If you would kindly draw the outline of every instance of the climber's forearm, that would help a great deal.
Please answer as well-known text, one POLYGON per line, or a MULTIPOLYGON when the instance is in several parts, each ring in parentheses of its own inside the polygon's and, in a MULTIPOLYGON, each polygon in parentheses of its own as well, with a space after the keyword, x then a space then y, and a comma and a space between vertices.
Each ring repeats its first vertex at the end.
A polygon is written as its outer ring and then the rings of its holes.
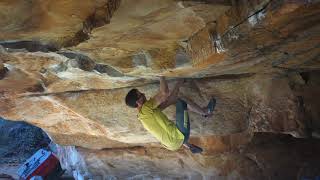
POLYGON ((169 93, 169 90, 168 85, 165 79, 165 77, 161 76, 160 79, 160 89, 159 90, 162 95, 167 97, 169 93))
POLYGON ((167 83, 164 77, 160 77, 160 83, 159 92, 153 97, 155 101, 155 105, 158 106, 164 102, 166 101, 170 94, 167 83))

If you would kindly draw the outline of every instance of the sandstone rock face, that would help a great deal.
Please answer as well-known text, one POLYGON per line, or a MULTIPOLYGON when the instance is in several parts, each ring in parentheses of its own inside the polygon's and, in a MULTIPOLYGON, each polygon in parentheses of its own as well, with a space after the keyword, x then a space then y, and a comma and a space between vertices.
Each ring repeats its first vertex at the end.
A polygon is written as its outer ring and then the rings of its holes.
MULTIPOLYGON (((181 89, 181 95, 189 97, 201 106, 205 106, 211 97, 216 97, 217 105, 212 117, 207 119, 190 112, 191 124, 191 141, 205 148, 204 154, 218 153, 241 148, 248 144, 255 133, 260 132, 282 133, 301 138, 318 135, 320 131, 319 92, 319 81, 320 5, 318 1, 269 1, 265 0, 251 1, 192 1, 154 0, 90 1, 71 1, 0 1, 0 32, 0 54, 0 116, 12 120, 22 120, 42 128, 59 144, 74 145, 92 149, 135 148, 141 146, 153 152, 144 156, 150 158, 164 153, 156 139, 147 132, 136 117, 137 111, 126 106, 124 102, 125 95, 132 87, 136 87, 150 97, 158 91, 158 75, 168 76, 170 89, 178 78, 187 78, 186 82, 181 89)), ((247 162, 248 171, 255 171, 256 167, 242 156, 230 155, 230 161, 247 162)), ((212 165, 207 165, 201 173, 201 177, 211 178, 212 174, 206 171, 214 169, 212 165)), ((175 106, 170 106, 165 112, 171 120, 175 120, 175 106)), ((199 173, 192 172, 189 177, 200 177, 199 173)), ((174 160, 180 152, 166 158, 174 160)), ((178 170, 173 168, 172 177, 176 177, 178 170)), ((117 176, 130 176, 119 172, 117 176)), ((148 170, 155 172, 155 165, 148 170)), ((215 160, 210 157, 206 161, 211 162, 215 160)), ((228 171, 230 178, 233 172, 228 171)), ((167 166, 165 161, 161 166, 167 166)))
POLYGON ((1 19, 0 23, 1 29, 0 40, 35 40, 50 44, 59 47, 64 46, 68 46, 76 44, 83 40, 87 39, 88 34, 93 27, 102 25, 109 22, 112 14, 119 5, 120 1, 114 0, 107 1, 99 0, 93 0, 95 1, 87 0, 82 1, 70 0, 66 1, 62 0, 55 1, 57 0, 43 1, 39 0, 33 1, 9 0, 5 0, 0 3, 0 15, 1 19))
POLYGON ((95 179, 112 178, 136 178, 153 179, 157 178, 170 179, 189 179, 193 180, 204 179, 276 179, 274 180, 288 179, 315 178, 319 173, 319 168, 317 164, 320 158, 313 156, 320 148, 318 140, 309 140, 305 141, 284 136, 280 136, 263 133, 258 133, 246 147, 240 151, 232 151, 221 153, 208 154, 205 156, 193 156, 186 151, 172 152, 168 152, 158 148, 139 148, 104 150, 98 151, 84 149, 80 149, 81 154, 83 154, 92 173, 95 174, 95 179), (288 153, 295 156, 287 156, 288 153))
MULTIPOLYGON (((47 132, 55 134, 62 131, 64 135, 71 135, 70 139, 66 136, 59 143, 72 142, 82 146, 99 148, 110 147, 108 140, 104 145, 103 137, 124 143, 131 143, 136 144, 157 142, 148 132, 144 130, 141 124, 135 116, 137 110, 127 108, 123 99, 130 88, 121 88, 119 89, 101 90, 47 94, 42 93, 32 94, 17 95, 17 98, 8 98, 6 103, 1 104, 1 113, 12 119, 23 119, 28 118, 30 122, 44 128, 47 132), (89 141, 85 142, 80 138, 73 140, 74 136, 84 134, 100 139, 100 141, 89 141)), ((252 75, 245 77, 226 79, 220 77, 195 80, 189 80, 181 90, 182 94, 193 98, 196 103, 205 106, 209 97, 216 97, 218 104, 212 118, 206 119, 196 114, 191 113, 192 135, 200 137, 201 136, 226 135, 245 131, 254 132, 268 132, 291 133, 298 136, 304 136, 305 127, 302 119, 299 114, 299 106, 295 102, 297 100, 289 86, 290 80, 286 77, 275 77, 268 75, 252 75)), ((145 92, 148 97, 155 93, 159 87, 155 84, 150 84, 139 87, 139 90, 145 92)), ((174 120, 175 107, 173 106, 165 110, 166 113, 170 119, 174 120)), ((22 89, 30 88, 28 83, 25 87, 20 87, 22 89)))
POLYGON ((230 6, 215 4, 216 5, 197 3, 187 4, 170 0, 161 1, 151 0, 142 0, 138 2, 134 1, 124 0, 112 19, 110 26, 106 26, 96 29, 92 33, 92 38, 89 40, 76 46, 73 50, 80 51, 90 56, 98 62, 111 65, 120 70, 135 75, 144 76, 148 74, 148 70, 152 71, 151 76, 166 69, 173 69, 183 65, 186 66, 191 66, 206 59, 212 52, 213 48, 211 42, 209 25, 216 21, 220 15, 230 8, 230 6))

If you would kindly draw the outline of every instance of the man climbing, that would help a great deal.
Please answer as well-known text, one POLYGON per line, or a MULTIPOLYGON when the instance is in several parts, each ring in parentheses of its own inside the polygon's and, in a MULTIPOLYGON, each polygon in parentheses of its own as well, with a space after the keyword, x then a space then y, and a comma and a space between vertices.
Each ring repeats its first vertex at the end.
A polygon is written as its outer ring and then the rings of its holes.
POLYGON ((127 105, 133 108, 137 108, 138 112, 138 118, 146 129, 157 139, 161 142, 164 147, 172 151, 177 150, 183 145, 189 149, 193 153, 201 153, 203 150, 199 147, 189 143, 190 129, 190 123, 188 113, 188 109, 205 117, 211 116, 217 101, 213 98, 210 100, 208 106, 204 108, 202 108, 198 105, 189 99, 184 97, 178 96, 180 86, 182 85, 183 81, 178 81, 175 86, 171 92, 169 91, 167 83, 164 77, 160 77, 160 88, 158 93, 153 97, 147 100, 145 94, 136 89, 131 89, 128 93, 125 99, 127 105), (171 121, 167 117, 162 111, 167 107, 175 103, 176 103, 176 125, 171 121))

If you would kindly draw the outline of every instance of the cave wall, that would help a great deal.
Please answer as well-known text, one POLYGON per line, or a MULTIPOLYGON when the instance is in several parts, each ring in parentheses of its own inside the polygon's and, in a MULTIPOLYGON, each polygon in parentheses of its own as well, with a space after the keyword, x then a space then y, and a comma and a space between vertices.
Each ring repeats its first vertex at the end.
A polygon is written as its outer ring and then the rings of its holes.
MULTIPOLYGON (((243 171, 230 162, 244 162, 248 174, 258 171, 255 162, 237 154, 229 153, 233 150, 245 147, 258 132, 281 134, 288 134, 297 138, 319 137, 320 130, 319 91, 319 56, 320 28, 319 1, 264 0, 250 1, 243 0, 223 1, 176 1, 172 0, 156 1, 145 0, 133 1, 126 0, 92 1, 28 1, 0 1, 0 117, 17 121, 22 120, 42 128, 59 144, 72 145, 93 149, 130 149, 144 157, 138 161, 151 163, 149 171, 154 172, 157 165, 153 163, 153 155, 159 157, 167 151, 160 149, 160 144, 145 130, 135 116, 136 110, 126 107, 123 99, 130 88, 136 87, 150 97, 158 90, 158 76, 162 75, 168 77, 170 89, 179 78, 187 78, 180 92, 204 107, 212 96, 217 99, 217 105, 212 117, 207 120, 191 112, 191 141, 205 148, 203 157, 189 155, 188 165, 195 157, 210 164, 206 166, 194 165, 196 169, 202 169, 200 174, 193 171, 188 177, 211 177, 225 171, 224 176, 233 176, 231 169, 238 173, 243 171), (216 167, 209 162, 222 162, 225 157, 206 157, 206 155, 228 152, 226 166, 216 167), (143 154, 146 148, 152 154, 143 154)), ((175 106, 165 110, 170 119, 174 120, 175 106)), ((168 154, 168 159, 176 160, 181 152, 168 154)), ((259 174, 262 178, 276 170, 266 170, 259 174)), ((121 174, 120 170, 114 170, 115 174, 129 176, 135 171, 133 167, 131 174, 121 174)), ((176 178, 178 170, 173 168, 171 175, 176 178)), ((159 176, 162 176, 167 169, 161 169, 159 176)), ((165 161, 158 166, 167 167, 165 161)), ((269 157, 278 157, 275 147, 275 154, 269 157)), ((110 153, 116 157, 112 161, 117 160, 117 154, 110 153)), ((107 164, 109 160, 104 160, 101 164, 107 164)))
MULTIPOLYGON (((45 129, 57 142, 95 148, 132 145, 157 142, 142 127, 136 118, 131 117, 136 112, 126 107, 123 101, 126 92, 133 86, 137 86, 149 96, 157 91, 157 74, 171 77, 171 87, 175 78, 189 78, 182 89, 182 93, 202 105, 212 96, 217 98, 218 104, 214 116, 206 121, 192 113, 192 133, 195 138, 203 136, 222 136, 235 133, 270 132, 291 134, 296 137, 308 137, 307 119, 311 116, 315 120, 318 113, 309 109, 317 109, 313 102, 306 111, 303 96, 294 88, 299 85, 301 90, 307 84, 302 74, 317 71, 319 36, 317 23, 311 23, 319 19, 317 2, 287 1, 267 1, 247 2, 243 1, 226 3, 161 1, 162 2, 142 2, 123 1, 120 6, 114 0, 102 5, 92 1, 95 11, 90 6, 81 8, 92 10, 96 14, 103 7, 115 12, 111 21, 106 21, 106 25, 91 30, 89 39, 69 48, 51 50, 48 44, 30 43, 27 38, 14 37, 25 41, 10 42, 2 41, 1 57, 3 78, 0 83, 3 102, 1 106, 1 116, 15 120, 22 119, 45 129), (74 136, 83 137, 74 140, 74 136), (284 26, 290 22, 291 26, 284 26), (151 32, 155 36, 148 36, 151 32)), ((43 4, 59 15, 64 15, 54 4, 43 4)), ((166 110, 170 118, 174 119, 174 106, 166 110)), ((63 12, 69 13, 78 6, 73 6, 63 12)), ((19 6, 16 4, 4 3, 4 6, 19 6)), ((44 29, 48 36, 53 29, 44 29)), ((84 19, 89 17, 91 13, 86 13, 84 19)), ((72 26, 61 24, 62 28, 72 26)), ((83 19, 82 26, 87 23, 83 19)), ((44 36, 38 36, 38 41, 44 36)), ((31 7, 38 3, 31 3, 31 7)), ((7 31, 13 33, 13 29, 7 31)))

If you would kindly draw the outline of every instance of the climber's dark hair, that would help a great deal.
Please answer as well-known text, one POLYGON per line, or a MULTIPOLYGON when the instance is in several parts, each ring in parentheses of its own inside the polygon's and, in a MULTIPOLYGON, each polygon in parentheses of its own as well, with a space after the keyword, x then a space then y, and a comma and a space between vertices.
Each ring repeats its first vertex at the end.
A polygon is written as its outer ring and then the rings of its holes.
POLYGON ((139 90, 135 89, 131 89, 126 96, 125 100, 126 104, 130 107, 135 108, 138 106, 136 102, 137 101, 139 97, 137 91, 139 90))

